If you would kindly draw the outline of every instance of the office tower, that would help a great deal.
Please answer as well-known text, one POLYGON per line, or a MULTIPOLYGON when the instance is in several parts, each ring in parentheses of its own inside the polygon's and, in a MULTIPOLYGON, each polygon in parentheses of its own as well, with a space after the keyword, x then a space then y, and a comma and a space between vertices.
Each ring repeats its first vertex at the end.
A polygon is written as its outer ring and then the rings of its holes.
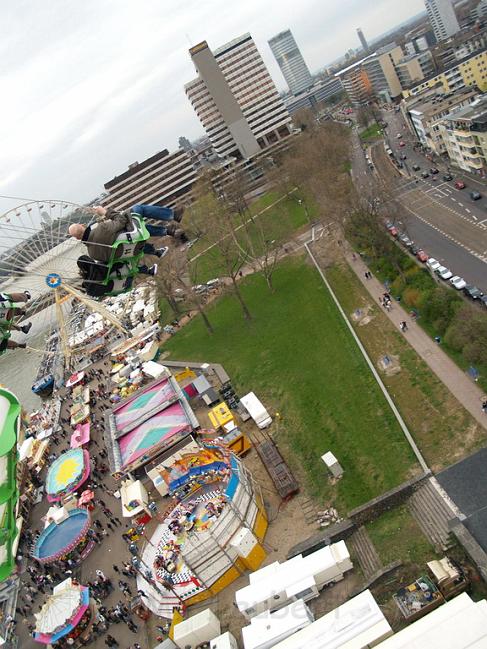
POLYGON ((357 28, 357 34, 358 36, 363 49, 366 53, 368 52, 369 48, 368 44, 362 31, 361 28, 357 28))
POLYGON ((296 95, 309 88, 313 85, 313 79, 290 30, 286 30, 276 35, 268 41, 270 47, 285 79, 291 93, 296 95))
POLYGON ((451 0, 425 0, 425 4, 429 20, 433 29, 434 34, 437 41, 445 40, 460 30, 460 27, 451 0))
POLYGON ((185 91, 213 146, 218 155, 223 158, 231 156, 241 159, 249 158, 289 135, 291 119, 251 36, 247 33, 212 52, 205 40, 189 50, 199 76, 185 86, 185 91))

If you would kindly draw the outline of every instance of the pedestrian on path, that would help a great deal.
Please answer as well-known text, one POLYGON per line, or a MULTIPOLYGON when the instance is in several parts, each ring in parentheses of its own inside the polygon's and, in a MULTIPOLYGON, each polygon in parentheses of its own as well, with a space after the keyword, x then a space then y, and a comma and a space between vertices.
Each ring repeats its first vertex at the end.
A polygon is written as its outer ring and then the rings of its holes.
POLYGON ((401 330, 403 333, 407 331, 408 329, 408 327, 406 321, 401 321, 399 325, 401 330))

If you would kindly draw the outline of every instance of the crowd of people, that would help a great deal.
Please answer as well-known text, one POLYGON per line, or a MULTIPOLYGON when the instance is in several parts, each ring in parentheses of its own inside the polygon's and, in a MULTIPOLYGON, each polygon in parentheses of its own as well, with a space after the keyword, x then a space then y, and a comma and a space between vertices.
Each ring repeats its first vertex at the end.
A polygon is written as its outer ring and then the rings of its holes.
MULTIPOLYGON (((74 640, 68 636, 53 645, 62 649, 72 646, 119 647, 123 649, 143 649, 138 643, 130 643, 130 636, 139 634, 140 622, 134 617, 130 604, 134 597, 147 597, 146 591, 137 588, 136 580, 138 573, 130 561, 130 552, 125 542, 131 523, 125 523, 119 514, 120 504, 114 496, 117 486, 110 474, 104 440, 104 412, 108 407, 108 389, 111 364, 109 358, 103 358, 86 371, 85 382, 90 389, 91 403, 91 438, 89 447, 91 467, 90 479, 81 488, 93 490, 94 498, 90 504, 92 509, 92 526, 88 533, 95 542, 95 548, 87 559, 82 560, 74 550, 69 556, 48 565, 40 564, 29 558, 32 548, 43 527, 26 527, 22 533, 18 556, 22 585, 17 605, 16 621, 33 637, 35 630, 34 613, 38 612, 56 584, 70 577, 89 587, 90 593, 98 608, 97 618, 86 634, 82 634, 74 640), (126 560, 112 561, 124 556, 126 560)), ((64 388, 60 394, 62 405, 59 430, 51 435, 48 466, 69 448, 71 433, 69 410, 71 405, 70 390, 64 388)), ((43 500, 32 512, 33 522, 42 520, 42 508, 46 509, 47 503, 43 500)), ((162 626, 157 637, 163 639, 162 626)))

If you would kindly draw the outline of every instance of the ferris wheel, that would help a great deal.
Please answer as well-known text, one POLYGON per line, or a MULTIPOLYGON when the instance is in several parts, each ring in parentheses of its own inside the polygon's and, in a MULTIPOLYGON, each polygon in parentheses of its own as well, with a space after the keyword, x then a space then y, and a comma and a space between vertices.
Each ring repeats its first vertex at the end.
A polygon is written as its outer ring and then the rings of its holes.
POLYGON ((90 298, 83 293, 77 262, 78 258, 86 252, 84 244, 68 235, 68 227, 74 223, 89 224, 93 219, 93 210, 70 202, 51 200, 27 202, 0 215, 0 292, 7 295, 28 292, 31 298, 25 305, 26 314, 22 319, 32 321, 32 328, 27 337, 11 332, 16 340, 25 340, 29 349, 45 353, 44 341, 56 335, 68 369, 76 355, 90 352, 102 337, 110 337, 117 330, 124 333, 123 312, 119 306, 114 310, 112 300, 100 302, 90 298))

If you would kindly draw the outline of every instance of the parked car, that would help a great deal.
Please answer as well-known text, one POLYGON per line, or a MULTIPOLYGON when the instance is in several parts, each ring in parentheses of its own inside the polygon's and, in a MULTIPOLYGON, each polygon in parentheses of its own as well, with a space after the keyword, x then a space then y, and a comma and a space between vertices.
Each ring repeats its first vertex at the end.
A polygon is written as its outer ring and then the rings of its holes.
POLYGON ((405 160, 407 159, 407 155, 405 154, 401 154, 400 157, 401 160, 405 160))
POLYGON ((426 254, 424 250, 419 250, 416 255, 417 259, 420 261, 424 263, 428 262, 429 256, 428 258, 427 252, 426 254))
POLYGON ((449 181, 453 180, 453 176, 450 174, 448 173, 443 175, 443 180, 445 181, 449 181))
POLYGON ((430 167, 430 173, 433 175, 435 175, 439 173, 439 170, 436 168, 432 167, 431 169, 430 167))
POLYGON ((396 137, 399 141, 402 137, 402 134, 398 133, 396 136, 396 137))
POLYGON ((480 298, 481 303, 487 308, 487 296, 485 295, 480 298))
POLYGON ((462 278, 458 276, 453 276, 449 281, 457 290, 461 290, 465 288, 466 284, 465 280, 462 278))
POLYGON ((483 292, 475 286, 471 285, 466 285, 463 290, 465 294, 469 297, 474 300, 482 298, 483 294, 483 292))
POLYGON ((400 141, 399 143, 399 147, 403 148, 403 147, 407 146, 406 145, 404 141, 400 141))
POLYGON ((477 191, 471 191, 470 193, 470 197, 473 201, 480 200, 482 197, 481 193, 477 191))
POLYGON ((409 247, 414 244, 413 243, 411 239, 405 234, 401 234, 399 237, 399 241, 404 245, 407 247, 409 247))
POLYGON ((429 177, 429 172, 427 171, 423 171, 421 174, 422 178, 426 179, 427 178, 429 177))
POLYGON ((399 232, 397 228, 393 226, 393 227, 389 229, 389 233, 395 238, 397 238, 399 234, 399 232))
POLYGON ((416 164, 413 164, 412 167, 413 171, 420 171, 420 166, 416 164))
POLYGON ((429 268, 433 271, 434 271, 441 266, 440 262, 433 258, 429 258, 426 263, 429 268))
POLYGON ((443 266, 439 266, 435 271, 441 279, 445 280, 449 280, 453 275, 453 273, 447 268, 443 266))
POLYGON ((459 180, 456 180, 454 184, 455 188, 459 190, 463 189, 467 186, 466 185, 463 181, 459 180))
POLYGON ((421 249, 419 246, 413 245, 412 245, 410 249, 410 252, 414 255, 416 256, 417 254, 421 249))

